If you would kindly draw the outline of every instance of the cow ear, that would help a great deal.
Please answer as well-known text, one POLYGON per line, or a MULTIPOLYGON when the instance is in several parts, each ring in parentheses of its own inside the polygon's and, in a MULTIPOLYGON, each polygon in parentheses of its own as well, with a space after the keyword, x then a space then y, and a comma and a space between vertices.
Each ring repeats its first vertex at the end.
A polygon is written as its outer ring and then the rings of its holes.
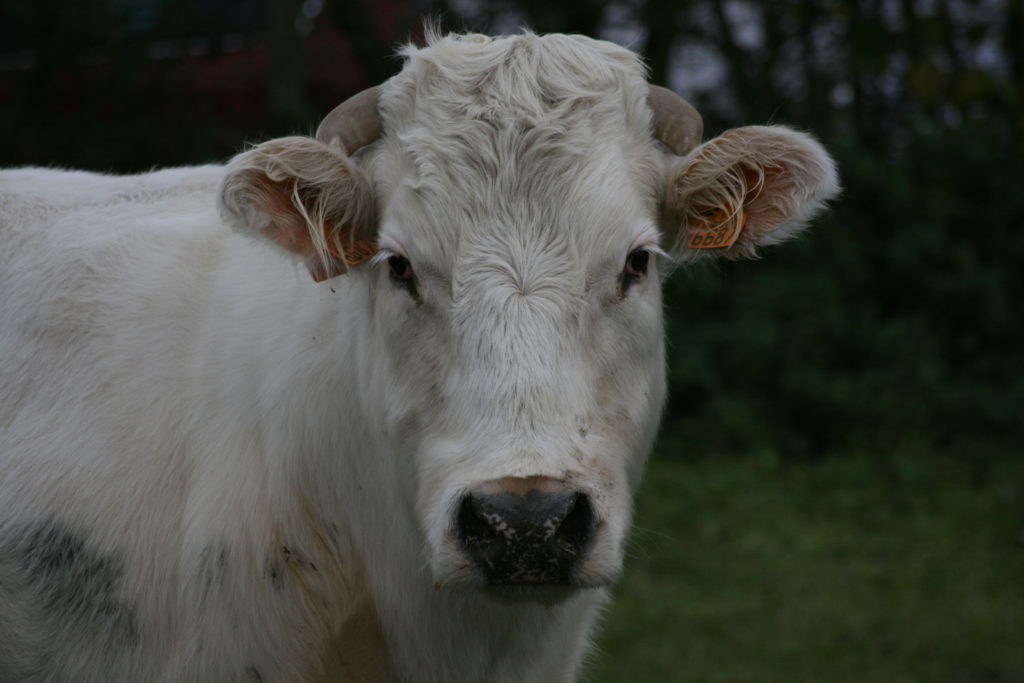
POLYGON ((673 253, 685 260, 705 254, 735 258, 755 256, 757 247, 782 242, 802 230, 806 224, 840 189, 835 164, 820 144, 808 135, 782 127, 751 126, 732 129, 693 150, 677 164, 670 174, 666 198, 666 212, 673 253))
POLYGON ((373 199, 369 184, 360 169, 336 147, 331 147, 307 137, 288 137, 268 141, 235 157, 228 166, 219 194, 221 216, 236 230, 267 240, 304 260, 315 280, 320 281, 346 272, 349 266, 359 264, 373 255, 373 199))

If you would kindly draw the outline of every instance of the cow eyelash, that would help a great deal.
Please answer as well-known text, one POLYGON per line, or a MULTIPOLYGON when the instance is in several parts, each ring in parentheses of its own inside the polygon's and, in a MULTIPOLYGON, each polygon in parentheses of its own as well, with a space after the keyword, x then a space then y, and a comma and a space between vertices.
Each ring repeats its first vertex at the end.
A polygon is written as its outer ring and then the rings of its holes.
POLYGON ((622 271, 619 277, 619 293, 620 297, 624 297, 632 285, 645 279, 647 275, 651 252, 648 248, 637 248, 630 252, 627 257, 622 271))

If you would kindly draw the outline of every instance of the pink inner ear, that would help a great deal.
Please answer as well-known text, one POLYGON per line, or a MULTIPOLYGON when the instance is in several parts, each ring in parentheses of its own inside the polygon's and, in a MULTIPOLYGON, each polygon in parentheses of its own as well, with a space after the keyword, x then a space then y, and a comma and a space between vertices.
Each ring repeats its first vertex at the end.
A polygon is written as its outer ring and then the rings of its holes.
POLYGON ((761 238, 784 222, 787 216, 785 206, 779 204, 779 198, 790 189, 786 180, 787 170, 783 163, 776 161, 762 164, 758 161, 740 158, 734 160, 716 172, 712 161, 698 158, 679 179, 679 186, 682 190, 682 220, 685 227, 685 243, 688 248, 697 248, 732 256, 753 256, 754 246, 761 238), (685 190, 688 186, 699 188, 689 193, 685 190))
POLYGON ((730 258, 753 256, 757 246, 780 242, 796 234, 816 210, 839 190, 834 164, 819 144, 807 135, 781 127, 752 126, 727 131, 721 136, 703 145, 688 159, 673 180, 666 198, 667 207, 679 227, 676 246, 688 246, 697 233, 704 232, 703 249, 730 258), (722 239, 707 246, 709 229, 715 218, 722 231, 731 231, 738 237, 733 241, 722 239), (739 228, 744 215, 748 218, 746 224, 739 228))
POLYGON ((287 181, 275 181, 262 174, 252 182, 257 194, 256 202, 260 208, 270 218, 263 230, 265 236, 284 248, 306 258, 313 258, 317 253, 305 222, 298 213, 292 202, 293 184, 287 181))
POLYGON ((774 199, 782 192, 787 192, 785 179, 786 169, 781 163, 759 168, 743 164, 742 171, 748 189, 743 199, 743 209, 750 217, 748 229, 740 238, 741 241, 754 241, 778 227, 786 218, 785 212, 774 199))

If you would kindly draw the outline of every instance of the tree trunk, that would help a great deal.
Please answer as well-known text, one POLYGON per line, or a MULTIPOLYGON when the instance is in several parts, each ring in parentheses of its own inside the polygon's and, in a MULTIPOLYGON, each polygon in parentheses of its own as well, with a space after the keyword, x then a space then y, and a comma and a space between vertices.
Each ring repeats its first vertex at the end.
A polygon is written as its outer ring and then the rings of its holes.
POLYGON ((307 105, 301 54, 301 43, 295 25, 301 6, 301 0, 268 0, 269 45, 268 50, 268 103, 271 120, 276 124, 293 125, 298 123, 307 105))

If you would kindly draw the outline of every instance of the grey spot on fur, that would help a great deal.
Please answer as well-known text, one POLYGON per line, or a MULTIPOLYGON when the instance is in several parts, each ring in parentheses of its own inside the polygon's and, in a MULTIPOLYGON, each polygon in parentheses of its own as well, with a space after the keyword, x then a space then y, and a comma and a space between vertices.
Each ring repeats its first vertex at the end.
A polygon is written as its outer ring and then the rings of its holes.
POLYGON ((337 523, 325 519, 321 521, 322 525, 322 529, 327 540, 330 544, 331 548, 337 551, 340 538, 340 531, 337 523))
POLYGON ((283 580, 281 568, 279 566, 273 559, 268 564, 267 575, 273 587, 279 590, 283 588, 283 580))
POLYGON ((123 573, 123 564, 116 556, 102 555, 86 546, 85 539, 53 521, 42 521, 26 529, 21 537, 16 539, 10 551, 17 558, 28 582, 36 591, 48 616, 58 619, 68 619, 90 624, 91 629, 106 627, 113 640, 122 646, 133 646, 139 638, 134 610, 122 603, 117 596, 123 573))
POLYGON ((208 544, 200 553, 197 565, 197 577, 200 605, 205 604, 210 597, 212 592, 218 590, 222 587, 227 568, 229 551, 227 546, 222 542, 208 544))
POLYGON ((590 424, 591 422, 588 416, 584 415, 578 415, 576 419, 576 423, 580 437, 586 439, 590 430, 590 424))
POLYGON ((124 570, 123 561, 119 554, 100 552, 85 534, 71 526, 52 520, 40 520, 28 523, 0 525, 0 681, 51 681, 76 679, 71 672, 80 671, 82 657, 91 657, 111 672, 112 680, 116 679, 130 652, 140 646, 142 638, 134 607, 120 596, 124 570), (12 614, 18 615, 18 621, 10 620, 12 614))
POLYGON ((318 567, 300 550, 294 548, 282 547, 282 551, 284 555, 285 561, 288 566, 294 569, 301 569, 316 572, 318 567))
POLYGON ((248 668, 246 672, 248 680, 254 683, 262 683, 263 679, 262 675, 257 668, 253 666, 248 668))
POLYGON ((292 547, 281 545, 277 554, 268 557, 266 574, 274 588, 279 590, 283 588, 287 572, 299 570, 317 571, 317 567, 312 561, 308 560, 302 552, 292 547))

